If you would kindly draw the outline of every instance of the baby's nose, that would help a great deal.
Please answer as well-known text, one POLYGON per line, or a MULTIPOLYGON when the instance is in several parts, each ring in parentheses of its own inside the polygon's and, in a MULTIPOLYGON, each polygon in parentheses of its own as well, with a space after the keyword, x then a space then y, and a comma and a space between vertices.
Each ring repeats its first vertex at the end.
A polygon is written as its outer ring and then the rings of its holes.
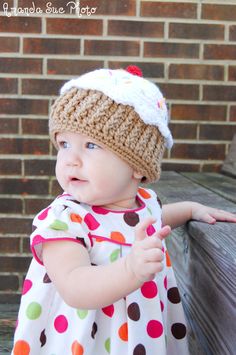
POLYGON ((70 166, 74 166, 81 167, 82 165, 82 160, 80 156, 78 155, 80 154, 72 153, 69 158, 68 161, 68 165, 70 166))

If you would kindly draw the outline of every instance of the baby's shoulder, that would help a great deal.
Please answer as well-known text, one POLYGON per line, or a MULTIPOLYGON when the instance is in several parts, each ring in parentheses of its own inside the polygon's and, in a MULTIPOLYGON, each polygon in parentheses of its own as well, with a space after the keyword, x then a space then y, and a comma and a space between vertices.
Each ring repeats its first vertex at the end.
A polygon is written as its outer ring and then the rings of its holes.
POLYGON ((156 205, 158 204, 160 208, 162 207, 162 203, 157 193, 153 190, 149 188, 143 187, 143 186, 138 188, 138 197, 145 202, 146 205, 152 204, 156 205))

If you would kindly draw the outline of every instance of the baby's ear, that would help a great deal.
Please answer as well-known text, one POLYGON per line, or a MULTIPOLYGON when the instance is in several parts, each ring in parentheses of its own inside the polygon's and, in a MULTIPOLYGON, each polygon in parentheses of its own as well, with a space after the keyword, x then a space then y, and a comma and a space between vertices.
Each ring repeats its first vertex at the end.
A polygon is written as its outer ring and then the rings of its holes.
POLYGON ((134 171, 133 174, 133 176, 135 179, 142 180, 143 176, 143 174, 139 173, 136 171, 134 171))

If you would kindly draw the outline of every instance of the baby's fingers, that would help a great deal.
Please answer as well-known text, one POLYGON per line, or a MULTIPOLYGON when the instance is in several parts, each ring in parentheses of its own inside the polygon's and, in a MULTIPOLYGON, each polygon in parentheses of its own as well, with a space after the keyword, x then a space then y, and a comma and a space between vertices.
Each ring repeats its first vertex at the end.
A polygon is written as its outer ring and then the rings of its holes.
POLYGON ((140 241, 146 238, 147 234, 146 229, 152 224, 156 222, 156 219, 152 218, 154 217, 151 217, 147 218, 141 222, 136 226, 135 235, 135 237, 136 241, 140 241))

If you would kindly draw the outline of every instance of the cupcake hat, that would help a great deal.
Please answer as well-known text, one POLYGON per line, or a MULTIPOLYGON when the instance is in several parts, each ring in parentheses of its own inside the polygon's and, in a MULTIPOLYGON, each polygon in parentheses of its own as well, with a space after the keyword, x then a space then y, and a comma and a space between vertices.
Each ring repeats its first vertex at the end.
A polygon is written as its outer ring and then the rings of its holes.
POLYGON ((165 100, 158 87, 153 83, 141 77, 141 70, 135 66, 129 66, 127 70, 119 69, 115 70, 105 69, 99 69, 85 74, 69 81, 61 88, 60 95, 52 107, 49 122, 49 131, 52 142, 56 146, 56 133, 65 131, 76 132, 88 135, 118 155, 137 171, 143 175, 143 181, 152 182, 158 179, 160 174, 160 166, 164 147, 171 148, 173 143, 172 136, 168 127, 168 112, 165 100))

